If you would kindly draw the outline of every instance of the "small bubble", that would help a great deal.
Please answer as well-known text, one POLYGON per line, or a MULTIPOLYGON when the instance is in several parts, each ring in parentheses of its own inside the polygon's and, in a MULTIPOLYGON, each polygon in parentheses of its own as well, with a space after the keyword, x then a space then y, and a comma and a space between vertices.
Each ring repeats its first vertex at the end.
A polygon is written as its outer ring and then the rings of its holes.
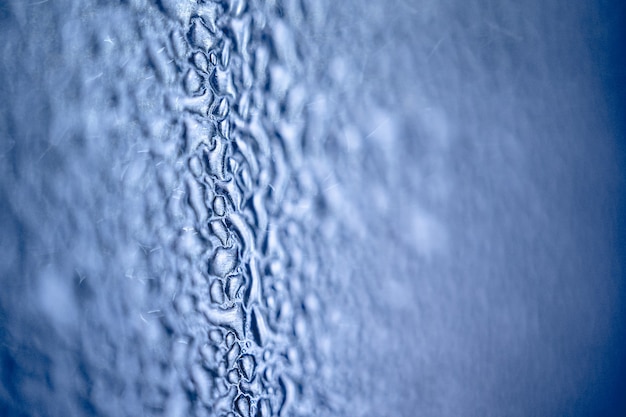
POLYGON ((210 286, 210 293, 211 301, 214 303, 218 304, 222 304, 224 301, 224 293, 223 286, 221 280, 217 279, 215 279, 210 286))

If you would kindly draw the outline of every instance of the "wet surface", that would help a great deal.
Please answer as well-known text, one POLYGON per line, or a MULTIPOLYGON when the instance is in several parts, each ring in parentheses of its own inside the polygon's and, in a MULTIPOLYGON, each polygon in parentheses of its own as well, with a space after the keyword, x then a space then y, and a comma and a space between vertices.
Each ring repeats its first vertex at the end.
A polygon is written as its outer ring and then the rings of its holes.
POLYGON ((380 416, 621 415, 624 384, 622 257, 623 134, 614 97, 607 92, 610 56, 615 20, 599 23, 606 10, 585 3, 498 5, 488 2, 358 2, 133 0, 116 2, 47 0, 30 2, 0 1, 0 93, 0 273, 0 414, 14 416, 380 416))

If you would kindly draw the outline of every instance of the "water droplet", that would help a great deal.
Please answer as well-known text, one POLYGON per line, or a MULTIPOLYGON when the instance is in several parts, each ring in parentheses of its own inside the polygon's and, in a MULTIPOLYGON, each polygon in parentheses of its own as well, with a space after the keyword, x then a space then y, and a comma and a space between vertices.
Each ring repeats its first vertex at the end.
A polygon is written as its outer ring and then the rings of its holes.
POLYGON ((238 413, 243 417, 250 417, 251 415, 251 403, 249 397, 246 395, 241 394, 235 401, 235 406, 238 413))
POLYGON ((209 73, 209 65, 208 60, 206 56, 203 52, 197 51, 193 56, 193 64, 196 68, 196 69, 205 73, 209 73))
POLYGON ((262 86, 266 84, 268 75, 268 69, 270 58, 270 53, 268 49, 265 45, 260 45, 255 48, 254 57, 254 77, 257 81, 258 85, 262 86))
POLYGON ((255 369, 255 365, 256 367, 254 356, 247 354, 242 356, 239 360, 239 367, 243 375, 243 377, 250 381, 252 379, 255 369))
POLYGON ((224 14, 222 6, 217 2, 204 2, 198 6, 197 14, 202 17, 203 21, 210 31, 214 33, 218 32, 217 22, 218 18, 224 14))
POLYGON ((229 12, 230 12, 232 16, 237 17, 241 15, 245 11, 247 2, 246 0, 230 0, 229 8, 229 12))
POLYGON ((210 228, 212 233, 219 239, 221 245, 225 247, 229 246, 228 245, 229 237, 228 231, 225 224, 224 224, 223 220, 213 220, 210 224, 210 228))
POLYGON ((244 312, 240 304, 237 304, 225 309, 216 307, 211 307, 203 301, 197 302, 197 310, 202 312, 209 322, 214 325, 225 327, 234 331, 239 339, 243 339, 244 312))
POLYGON ((209 54, 209 61, 213 67, 217 65, 217 56, 214 51, 211 51, 209 54))
POLYGON ((200 122, 193 117, 185 117, 184 127, 185 149, 188 154, 196 151, 200 144, 208 144, 208 140, 214 135, 214 128, 212 124, 200 122))
POLYGON ((174 53, 178 59, 183 59, 187 52, 187 43, 182 35, 175 31, 170 35, 170 40, 174 53))
POLYGON ((250 40, 251 36, 251 19, 249 14, 240 18, 231 19, 230 23, 230 27, 233 35, 235 39, 235 44, 238 52, 246 59, 248 58, 248 44, 250 40))
POLYGON ((232 368, 237 360, 241 353, 241 349, 239 343, 234 343, 232 347, 229 350, 226 355, 226 359, 228 368, 232 368))
POLYGON ((289 414, 289 410, 294 402, 295 399, 296 389, 295 383, 289 378, 284 375, 279 376, 279 384, 283 392, 283 396, 284 400, 280 407, 278 414, 280 416, 287 415, 289 414))
POLYGON ((239 371, 236 369, 232 369, 232 370, 228 372, 227 377, 228 382, 229 382, 232 384, 238 384, 240 380, 241 377, 239 371))
POLYGON ((261 280, 258 268, 259 268, 258 263, 256 256, 252 256, 246 266, 250 280, 247 293, 246 292, 245 303, 246 307, 256 304, 260 303, 261 297, 261 280))
POLYGON ((232 248, 218 248, 215 252, 211 262, 210 269, 212 274, 220 277, 224 277, 233 271, 237 265, 238 259, 237 251, 232 248))
POLYGON ((216 134, 212 139, 214 144, 214 148, 209 151, 205 152, 205 156, 212 175, 213 175, 220 179, 225 179, 225 161, 227 153, 228 145, 227 141, 216 134))
POLYGON ((221 194, 229 198, 230 201, 236 210, 241 210, 241 206, 243 198, 241 191, 232 177, 227 181, 220 181, 216 183, 216 191, 221 194))
POLYGON ((218 376, 222 377, 226 374, 227 370, 227 366, 225 361, 220 361, 217 368, 217 372, 218 376))
POLYGON ((190 69, 185 76, 184 81, 184 89, 188 95, 198 95, 202 93, 202 88, 203 80, 201 76, 194 70, 190 69))
POLYGON ((271 417, 272 413, 271 409, 270 402, 267 398, 262 398, 264 399, 259 400, 257 404, 257 417, 271 417))
POLYGON ((220 398, 217 398, 214 403, 214 408, 215 415, 226 415, 232 408, 235 399, 238 393, 237 387, 233 386, 228 387, 227 383, 225 379, 220 379, 215 381, 218 382, 222 385, 220 392, 220 398))
POLYGON ((204 201, 203 191, 200 184, 195 180, 190 179, 187 183, 188 201, 195 213, 197 222, 204 223, 208 217, 208 211, 204 201))
POLYGON ((224 216, 226 211, 226 205, 225 200, 223 196, 216 196, 213 201, 213 209, 214 211, 217 216, 224 216))
POLYGON ((234 212, 229 214, 228 218, 228 222, 229 226, 232 225, 235 231, 240 238, 243 244, 244 260, 250 252, 254 252, 255 248, 255 244, 254 235, 251 228, 246 221, 240 214, 234 212))
POLYGON ((229 349, 236 341, 236 337, 234 333, 233 332, 229 332, 226 336, 225 340, 226 344, 226 345, 229 349))
POLYGON ((231 71, 228 69, 221 69, 219 66, 214 68, 214 69, 210 76, 209 81, 215 93, 222 96, 230 95, 234 98, 236 96, 231 71))
POLYGON ((229 276, 226 285, 226 292, 228 296, 231 300, 238 298, 240 291, 244 284, 243 279, 241 275, 237 274, 238 275, 233 275, 229 276))
POLYGON ((199 365, 194 365, 191 370, 191 378, 193 382, 195 389, 197 393, 200 398, 206 401, 210 398, 209 391, 210 393, 210 382, 207 374, 205 370, 199 365))
POLYGON ((191 19, 191 26, 188 33, 188 38, 192 46, 200 48, 207 52, 213 48, 216 44, 218 40, 216 36, 212 34, 210 30, 205 25, 201 18, 197 17, 191 19))
POLYGON ((230 109, 229 104, 227 98, 226 99, 225 97, 220 100, 218 104, 214 106, 212 113, 213 117, 217 120, 220 121, 224 120, 227 116, 229 112, 230 109))
POLYGON ((188 165, 190 170, 193 175, 197 178, 201 177, 203 170, 202 164, 199 157, 195 155, 190 158, 189 157, 188 165))
POLYGON ((209 340, 210 340, 214 343, 220 343, 223 339, 222 331, 218 329, 214 329, 209 332, 209 340))
POLYGON ((271 334, 264 317, 257 306, 254 306, 251 313, 251 320, 250 329, 254 340, 257 345, 262 347, 268 341, 270 334, 271 334))
POLYGON ((231 126, 230 122, 228 118, 226 118, 220 122, 218 126, 220 134, 225 138, 230 140, 230 126, 231 126))
POLYGON ((228 66, 230 62, 231 42, 227 37, 224 41, 222 48, 221 59, 221 64, 224 68, 228 67, 228 66))
POLYGON ((190 97, 175 97, 171 106, 178 111, 183 109, 191 113, 205 117, 209 114, 209 110, 213 100, 213 92, 209 89, 204 89, 203 94, 190 97))
POLYGON ((210 286, 210 295, 212 302, 216 303, 217 304, 222 304, 224 301, 224 294, 223 285, 220 279, 215 279, 210 286))

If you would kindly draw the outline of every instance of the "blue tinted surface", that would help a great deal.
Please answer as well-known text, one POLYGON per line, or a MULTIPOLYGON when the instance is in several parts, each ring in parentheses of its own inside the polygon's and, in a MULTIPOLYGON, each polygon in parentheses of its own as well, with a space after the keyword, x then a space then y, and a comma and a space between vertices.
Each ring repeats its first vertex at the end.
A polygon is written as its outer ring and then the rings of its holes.
POLYGON ((515 5, 485 0, 458 1, 151 0, 0 0, 0 416, 484 416, 625 415, 624 245, 625 163, 624 7, 609 2, 526 1, 515 5))

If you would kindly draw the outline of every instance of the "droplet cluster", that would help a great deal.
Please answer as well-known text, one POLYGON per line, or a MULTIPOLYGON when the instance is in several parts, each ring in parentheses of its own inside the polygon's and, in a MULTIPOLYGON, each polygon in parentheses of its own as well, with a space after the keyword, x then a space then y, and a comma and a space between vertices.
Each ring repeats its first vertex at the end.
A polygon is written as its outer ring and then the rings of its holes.
POLYGON ((172 298, 174 307, 162 320, 178 341, 171 349, 183 351, 185 365, 180 374, 197 415, 240 416, 309 415, 330 406, 319 398, 321 390, 314 382, 324 360, 318 355, 316 331, 321 331, 320 302, 314 290, 321 283, 320 256, 312 238, 309 222, 320 221, 324 213, 323 188, 328 179, 314 169, 315 131, 308 128, 308 84, 296 33, 282 19, 285 9, 302 17, 306 11, 301 3, 249 2, 245 0, 184 2, 161 1, 161 12, 173 23, 169 47, 179 83, 167 97, 168 106, 179 119, 181 125, 176 167, 181 190, 174 213, 177 223, 185 225, 178 240, 189 240, 186 260, 172 298))

